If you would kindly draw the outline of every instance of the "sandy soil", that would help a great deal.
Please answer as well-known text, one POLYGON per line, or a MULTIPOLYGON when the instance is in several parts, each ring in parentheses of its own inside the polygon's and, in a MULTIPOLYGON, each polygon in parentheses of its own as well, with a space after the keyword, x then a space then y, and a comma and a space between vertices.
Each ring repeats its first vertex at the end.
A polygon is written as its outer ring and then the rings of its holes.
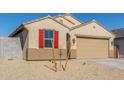
MULTIPOLYGON (((73 60, 74 61, 69 61, 69 63, 68 68, 66 72, 64 71, 60 71, 60 67, 58 72, 54 72, 52 69, 53 64, 51 62, 45 61, 32 61, 14 60, 8 60, 10 61, 4 60, 0 60, 0 79, 9 80, 42 80, 40 79, 47 80, 81 80, 87 79, 94 80, 106 80, 124 79, 124 70, 119 70, 121 69, 113 68, 105 65, 94 63, 96 62, 86 62, 73 60)), ((58 66, 59 68, 59 63, 58 66)))

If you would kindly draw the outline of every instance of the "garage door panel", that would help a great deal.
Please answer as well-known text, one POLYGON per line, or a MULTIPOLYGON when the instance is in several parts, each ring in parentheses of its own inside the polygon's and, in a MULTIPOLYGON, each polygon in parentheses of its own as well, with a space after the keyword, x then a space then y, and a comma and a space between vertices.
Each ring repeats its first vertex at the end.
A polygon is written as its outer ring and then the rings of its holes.
POLYGON ((77 38, 77 58, 107 58, 108 56, 108 40, 106 39, 99 39, 85 38, 77 38))

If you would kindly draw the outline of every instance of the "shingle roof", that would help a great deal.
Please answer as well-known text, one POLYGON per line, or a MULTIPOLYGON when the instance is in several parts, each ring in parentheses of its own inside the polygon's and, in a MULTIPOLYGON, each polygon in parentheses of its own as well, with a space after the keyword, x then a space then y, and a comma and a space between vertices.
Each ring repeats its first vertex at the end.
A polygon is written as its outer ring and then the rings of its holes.
MULTIPOLYGON (((55 21, 60 24, 67 28, 71 31, 72 30, 86 25, 90 23, 95 22, 98 24, 95 20, 90 21, 83 23, 82 23, 77 19, 70 14, 63 14, 65 15, 53 16, 48 16, 41 18, 29 21, 20 25, 16 30, 9 35, 9 36, 13 36, 15 34, 20 30, 18 29, 24 28, 24 25, 30 24, 35 22, 43 20, 49 18, 53 20, 54 21, 55 21), (78 25, 73 26, 75 27, 71 27, 71 28, 67 26, 67 25, 60 22, 54 19, 57 17, 63 17, 68 15, 72 17, 76 20, 80 22, 80 24, 78 25)), ((102 26, 104 29, 105 27, 100 24, 98 25, 102 26)), ((108 31, 107 28, 106 30, 108 31)), ((66 18, 66 20, 67 20, 67 19, 66 18)), ((111 33, 111 32, 110 31, 110 33, 111 33)), ((113 33, 112 32, 112 34, 113 34, 113 33)), ((123 34, 123 36, 124 36, 124 35, 123 34)))
POLYGON ((64 17, 66 20, 67 18, 66 19, 65 16, 70 16, 74 19, 78 21, 80 23, 82 23, 80 20, 73 16, 69 13, 65 13, 64 15, 53 16, 53 18, 62 17, 64 17))
MULTIPOLYGON (((18 32, 18 29, 24 27, 24 25, 30 24, 35 22, 40 21, 44 19, 50 18, 51 19, 54 21, 56 21, 58 23, 69 29, 71 29, 71 28, 67 26, 67 25, 60 22, 54 19, 56 18, 54 17, 58 17, 56 16, 53 17, 48 15, 48 16, 41 18, 40 18, 33 20, 23 23, 13 32, 8 36, 12 36, 18 32)), ((66 15, 72 16, 75 20, 79 21, 77 19, 70 14, 65 14, 60 16, 68 16, 66 15)))
POLYGON ((124 37, 124 28, 122 28, 113 30, 112 31, 116 36, 117 38, 122 37, 124 37))

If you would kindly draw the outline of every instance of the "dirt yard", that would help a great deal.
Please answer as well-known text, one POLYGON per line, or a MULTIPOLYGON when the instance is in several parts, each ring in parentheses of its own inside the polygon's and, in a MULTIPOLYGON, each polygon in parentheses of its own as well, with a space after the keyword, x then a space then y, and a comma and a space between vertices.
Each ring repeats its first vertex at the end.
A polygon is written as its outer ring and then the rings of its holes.
MULTIPOLYGON (((69 66, 66 72, 62 71, 60 71, 60 68, 58 72, 54 72, 52 69, 53 64, 51 62, 45 61, 34 61, 12 60, 0 60, 0 79, 3 80, 88 80, 86 79, 95 80, 118 80, 119 79, 123 80, 124 78, 124 70, 119 69, 104 65, 105 64, 100 64, 93 62, 89 62, 77 61, 75 60, 69 61, 69 66)), ((57 62, 59 63, 59 61, 57 62)), ((57 65, 59 66, 59 64, 57 65)))

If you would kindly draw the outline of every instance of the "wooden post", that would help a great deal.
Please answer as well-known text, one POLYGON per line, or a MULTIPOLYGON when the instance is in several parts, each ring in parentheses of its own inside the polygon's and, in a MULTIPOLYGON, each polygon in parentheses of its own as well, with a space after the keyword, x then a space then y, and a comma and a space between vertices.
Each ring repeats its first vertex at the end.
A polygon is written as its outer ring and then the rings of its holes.
POLYGON ((62 69, 62 62, 61 62, 62 50, 60 48, 59 52, 60 58, 60 72, 62 69))
POLYGON ((51 40, 52 48, 53 61, 54 65, 52 66, 55 68, 55 72, 57 72, 57 64, 55 59, 54 46, 53 40, 51 40))
POLYGON ((68 59, 69 57, 71 52, 71 48, 70 48, 66 58, 66 62, 63 70, 66 71, 66 70, 68 63, 68 59))

